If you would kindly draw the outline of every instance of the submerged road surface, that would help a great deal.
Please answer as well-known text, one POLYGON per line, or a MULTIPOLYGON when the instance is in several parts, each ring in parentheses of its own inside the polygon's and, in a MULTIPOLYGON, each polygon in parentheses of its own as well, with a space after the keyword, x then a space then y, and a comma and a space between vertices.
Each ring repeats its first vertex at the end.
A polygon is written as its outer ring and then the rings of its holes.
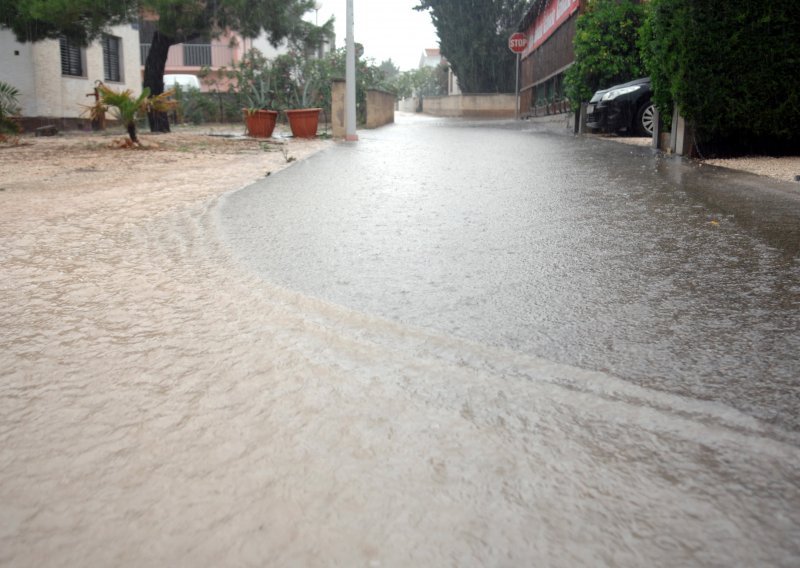
POLYGON ((723 404, 791 430, 800 430, 800 192, 787 184, 665 160, 644 149, 606 142, 535 133, 494 125, 420 120, 364 134, 360 145, 339 147, 273 179, 228 197, 222 208, 223 229, 241 258, 270 281, 371 314, 487 344, 611 374, 641 386, 723 404))
MULTIPOLYGON (((0 257, 3 269, 0 324, 0 566, 295 566, 309 567, 508 566, 797 566, 800 562, 800 435, 798 431, 798 301, 797 202, 767 182, 754 200, 737 177, 714 176, 622 146, 535 133, 517 126, 416 120, 361 135, 359 144, 334 147, 244 190, 208 201, 193 199, 190 188, 159 185, 156 191, 104 197, 45 193, 61 207, 36 207, 40 215, 0 213, 0 257)), ((38 198, 20 191, 4 198, 38 198)))

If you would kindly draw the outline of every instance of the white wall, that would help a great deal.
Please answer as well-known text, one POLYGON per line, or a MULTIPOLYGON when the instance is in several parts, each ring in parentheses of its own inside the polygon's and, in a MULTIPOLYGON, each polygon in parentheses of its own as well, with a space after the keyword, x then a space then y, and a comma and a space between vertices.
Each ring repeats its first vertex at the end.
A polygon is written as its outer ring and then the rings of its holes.
MULTIPOLYGON (((95 42, 84 50, 84 77, 65 76, 61 74, 60 51, 59 42, 55 40, 46 40, 32 44, 21 44, 15 41, 13 34, 8 30, 0 30, 0 79, 14 85, 20 92, 20 102, 23 107, 23 117, 78 118, 83 111, 82 105, 92 104, 93 98, 85 96, 92 92, 96 80, 103 80, 102 48, 99 42, 95 42)), ((110 34, 121 38, 121 82, 109 82, 108 85, 116 89, 130 89, 137 94, 141 92, 141 74, 138 31, 127 25, 114 27, 109 30, 110 34)))
POLYGON ((19 102, 22 106, 22 113, 26 116, 34 116, 36 107, 36 97, 33 67, 32 62, 32 44, 21 44, 16 41, 13 33, 6 29, 0 29, 0 80, 13 86, 20 92, 19 102))

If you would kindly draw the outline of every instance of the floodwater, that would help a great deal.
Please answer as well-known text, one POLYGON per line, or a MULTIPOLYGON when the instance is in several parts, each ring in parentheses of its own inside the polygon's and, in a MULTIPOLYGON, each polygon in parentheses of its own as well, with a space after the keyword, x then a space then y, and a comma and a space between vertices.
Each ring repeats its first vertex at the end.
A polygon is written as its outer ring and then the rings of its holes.
POLYGON ((800 441, 797 436, 797 360, 797 254, 781 242, 785 232, 744 223, 692 193, 666 163, 614 151, 610 165, 596 144, 506 129, 416 122, 364 134, 357 145, 335 147, 242 192, 130 221, 110 207, 88 217, 15 220, 0 236, 3 272, 0 312, 0 564, 19 566, 195 565, 354 566, 686 565, 795 566, 800 558, 800 441))
POLYGON ((608 373, 646 387, 705 400, 718 401, 785 428, 800 430, 800 193, 779 195, 779 189, 791 186, 757 178, 757 192, 740 190, 737 178, 653 156, 649 149, 465 123, 438 123, 433 120, 365 134, 360 144, 316 157, 272 183, 254 186, 227 198, 222 206, 223 226, 239 257, 271 282, 368 313, 479 342, 608 373))

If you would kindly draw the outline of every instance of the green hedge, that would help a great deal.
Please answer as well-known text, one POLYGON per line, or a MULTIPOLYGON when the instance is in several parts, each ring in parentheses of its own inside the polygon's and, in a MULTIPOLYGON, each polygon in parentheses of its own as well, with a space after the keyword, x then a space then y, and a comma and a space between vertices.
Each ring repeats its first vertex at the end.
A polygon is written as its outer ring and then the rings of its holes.
POLYGON ((694 123, 698 143, 708 151, 731 152, 764 151, 796 151, 800 146, 800 0, 652 0, 649 16, 641 32, 640 45, 646 68, 652 78, 656 103, 662 113, 671 113, 672 101, 676 102, 682 114, 694 123))

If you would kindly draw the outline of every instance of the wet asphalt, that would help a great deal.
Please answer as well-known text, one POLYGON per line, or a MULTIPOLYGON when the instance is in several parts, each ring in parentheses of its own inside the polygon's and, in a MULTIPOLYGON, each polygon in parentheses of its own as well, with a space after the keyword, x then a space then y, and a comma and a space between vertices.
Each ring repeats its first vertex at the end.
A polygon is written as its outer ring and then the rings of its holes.
POLYGON ((646 148, 540 130, 526 122, 492 122, 415 118, 373 131, 359 131, 359 143, 341 144, 223 199, 218 210, 221 231, 237 257, 268 281, 322 299, 406 324, 617 376, 644 387, 726 405, 791 431, 800 427, 800 186, 662 155, 646 148))

